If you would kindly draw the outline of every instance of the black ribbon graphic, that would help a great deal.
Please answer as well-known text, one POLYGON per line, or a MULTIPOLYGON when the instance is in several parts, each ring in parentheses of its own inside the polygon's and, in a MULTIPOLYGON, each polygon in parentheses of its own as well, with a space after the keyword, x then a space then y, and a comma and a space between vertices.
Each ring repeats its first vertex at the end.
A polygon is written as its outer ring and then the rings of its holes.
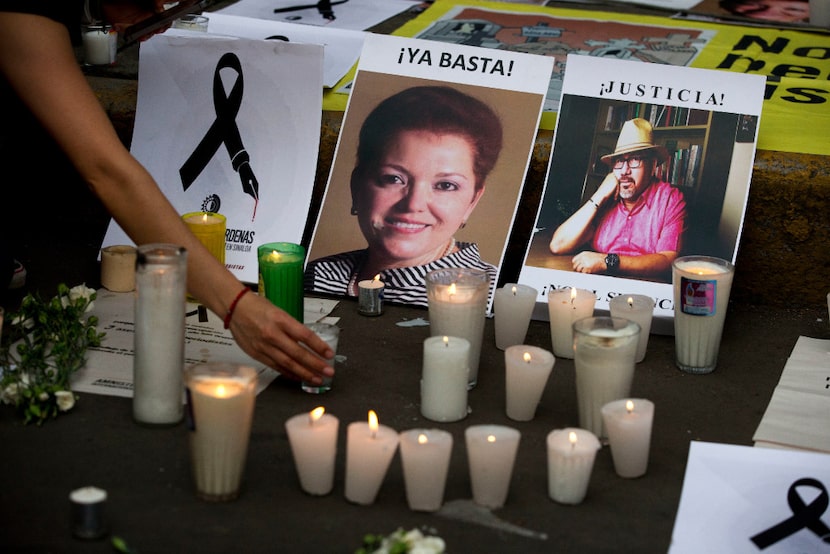
POLYGON ((808 529, 817 535, 824 542, 830 545, 830 528, 820 519, 830 502, 830 497, 827 490, 821 482, 812 478, 803 478, 794 482, 790 487, 787 494, 787 501, 793 513, 791 517, 750 538, 760 550, 766 548, 804 528, 808 529), (800 486, 808 486, 818 489, 821 493, 811 502, 806 505, 796 489, 800 486))
POLYGON ((238 57, 232 53, 226 53, 220 59, 215 69, 213 83, 213 99, 216 118, 194 151, 180 168, 180 174, 185 192, 204 169, 207 164, 217 151, 220 145, 224 143, 229 155, 233 169, 239 174, 243 191, 253 197, 255 202, 252 221, 255 217, 258 198, 258 182, 250 165, 250 158, 243 145, 235 119, 241 105, 243 93, 243 79, 241 63, 238 57), (219 71, 226 68, 234 70, 237 76, 231 88, 230 93, 226 95, 219 71))

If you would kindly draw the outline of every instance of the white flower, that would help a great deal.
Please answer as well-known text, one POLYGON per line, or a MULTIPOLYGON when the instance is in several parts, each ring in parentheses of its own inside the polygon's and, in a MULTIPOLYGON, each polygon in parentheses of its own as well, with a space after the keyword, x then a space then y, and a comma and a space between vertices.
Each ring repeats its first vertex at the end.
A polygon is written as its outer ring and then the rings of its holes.
POLYGON ((42 392, 38 394, 38 399, 44 402, 48 400, 49 396, 49 393, 45 391, 42 392))
POLYGON ((74 407, 75 401, 75 396, 73 392, 64 390, 54 392, 56 399, 57 405, 60 411, 64 412, 68 411, 74 407))
POLYGON ((384 537, 379 548, 373 554, 388 554, 396 544, 403 543, 407 546, 407 554, 444 554, 446 546, 444 540, 437 536, 425 536, 419 529, 415 528, 405 532, 404 530, 400 528, 389 535, 384 537))
POLYGON ((412 543, 409 550, 409 554, 441 554, 445 552, 446 546, 444 540, 436 536, 427 536, 414 543, 412 543))
POLYGON ((16 404, 20 396, 20 388, 18 382, 13 382, 8 385, 4 388, 0 394, 0 400, 5 404, 16 404))
MULTIPOLYGON (((64 308, 71 304, 73 304, 77 299, 82 298, 88 301, 96 291, 93 289, 85 286, 85 283, 71 288, 69 291, 69 298, 61 297, 61 303, 64 308)), ((89 302, 89 303, 85 311, 88 312, 92 310, 94 302, 89 302)))

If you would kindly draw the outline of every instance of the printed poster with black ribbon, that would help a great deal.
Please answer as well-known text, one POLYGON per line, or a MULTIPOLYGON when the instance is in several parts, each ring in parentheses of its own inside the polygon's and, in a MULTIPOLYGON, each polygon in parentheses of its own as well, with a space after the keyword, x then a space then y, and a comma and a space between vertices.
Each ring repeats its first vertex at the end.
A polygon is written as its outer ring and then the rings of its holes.
MULTIPOLYGON (((273 241, 301 242, 314 186, 321 120, 323 49, 321 45, 211 36, 192 33, 186 36, 159 35, 141 45, 138 96, 131 152, 152 175, 175 208, 182 214, 201 211, 218 212, 227 218, 225 265, 241 280, 252 283, 258 282, 257 245, 273 241)), ((112 221, 102 245, 133 244, 120 227, 112 221)))
POLYGON ((754 447, 691 441, 681 496, 668 552, 672 554, 727 553, 734 554, 782 554, 830 552, 830 495, 830 454, 800 450, 754 447))
MULTIPOLYGON (((538 289, 537 303, 545 305, 548 291, 575 287, 595 292, 597 312, 609 311, 609 300, 618 295, 640 294, 655 300, 655 333, 670 333, 673 310, 671 263, 677 256, 702 255, 717 257, 735 263, 747 203, 765 87, 764 76, 572 54, 567 63, 547 177, 532 236, 529 241, 518 281, 538 289)), ((541 319, 547 318, 547 307, 535 311, 541 319)))

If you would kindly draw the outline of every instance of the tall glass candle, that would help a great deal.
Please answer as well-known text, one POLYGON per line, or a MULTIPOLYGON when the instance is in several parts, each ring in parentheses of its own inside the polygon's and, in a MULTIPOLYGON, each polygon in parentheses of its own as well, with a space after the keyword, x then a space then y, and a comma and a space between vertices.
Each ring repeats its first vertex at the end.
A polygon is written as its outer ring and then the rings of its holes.
POLYGON ((88 65, 112 65, 116 60, 118 35, 111 25, 96 22, 81 25, 81 37, 83 49, 83 55, 84 63, 88 65))
POLYGON ((192 212, 183 215, 182 218, 190 230, 220 263, 225 264, 226 241, 226 217, 222 214, 210 212, 192 212))
POLYGON ((601 411, 608 437, 613 461, 616 473, 621 477, 630 478, 638 477, 645 474, 647 469, 654 412, 654 403, 646 399, 620 399, 608 403, 602 407, 601 411))
POLYGON ((497 348, 503 350, 510 346, 524 343, 538 293, 537 289, 527 285, 509 283, 494 292, 494 315, 495 337, 497 348))
POLYGON ((712 372, 716 365, 734 272, 734 265, 727 260, 704 256, 688 256, 677 258, 673 263, 674 318, 676 365, 682 370, 689 373, 703 374, 712 372))
POLYGON ((423 361, 421 385, 421 414, 430 420, 444 422, 458 421, 466 417, 468 410, 468 380, 470 344, 468 340, 458 337, 436 336, 425 339, 423 347, 423 361))
POLYGON ((256 395, 257 371, 251 367, 225 362, 207 362, 193 365, 187 369, 186 375, 189 409, 189 437, 193 476, 199 498, 210 501, 225 501, 237 498, 245 466, 256 395))
POLYGON ((556 357, 574 359, 573 328, 573 322, 593 315, 596 299, 595 294, 590 290, 572 288, 553 290, 548 292, 548 301, 549 317, 553 352, 556 357))
POLYGON ((477 383, 479 364, 489 291, 489 275, 483 270, 472 268, 448 268, 430 271, 426 276, 430 330, 431 336, 454 336, 466 339, 470 342, 468 388, 473 388, 477 383))
POLYGON ((507 497, 521 435, 518 430, 506 426, 485 424, 469 426, 465 431, 465 437, 473 499, 475 503, 488 508, 499 508, 503 506, 507 497))
POLYGON ((641 362, 645 356, 653 317, 654 301, 651 297, 643 295, 631 294, 625 294, 612 298, 609 302, 610 315, 613 317, 619 317, 631 320, 637 323, 641 328, 637 350, 636 359, 637 363, 641 362))
POLYGON ((285 426, 301 487, 307 493, 313 495, 325 495, 330 493, 333 488, 339 424, 338 418, 325 412, 325 408, 319 407, 308 413, 297 414, 286 421, 285 426))
POLYGON ((357 504, 368 505, 373 503, 382 484, 399 443, 399 434, 389 427, 379 424, 376 413, 370 409, 367 422, 352 422, 347 426, 345 493, 346 499, 357 504))
POLYGON ((305 255, 305 250, 302 245, 283 242, 266 243, 258 247, 259 287, 259 294, 263 296, 301 322, 304 321, 303 271, 305 255))
POLYGON ((573 323, 575 351, 575 371, 580 427, 588 430, 599 437, 606 437, 601 414, 602 406, 613 400, 629 396, 634 373, 636 351, 640 329, 637 324, 627 319, 607 317, 589 317, 573 323))
POLYGON ((550 498, 559 503, 572 505, 581 503, 586 495, 597 451, 601 448, 601 444, 595 435, 587 430, 575 428, 566 428, 552 431, 547 437, 548 481, 548 490, 550 498))
POLYGON ((556 357, 550 352, 538 347, 526 345, 512 345, 505 350, 505 361, 506 415, 510 418, 517 421, 528 421, 532 420, 554 365, 556 357))
POLYGON ((416 511, 437 511, 442 505, 451 454, 453 439, 449 432, 438 429, 413 429, 400 433, 400 447, 407 502, 410 509, 416 511))
POLYGON ((181 420, 183 413, 183 376, 185 352, 185 330, 187 253, 183 247, 167 244, 147 244, 138 247, 136 274, 134 357, 133 417, 138 422, 148 424, 174 424, 181 420))

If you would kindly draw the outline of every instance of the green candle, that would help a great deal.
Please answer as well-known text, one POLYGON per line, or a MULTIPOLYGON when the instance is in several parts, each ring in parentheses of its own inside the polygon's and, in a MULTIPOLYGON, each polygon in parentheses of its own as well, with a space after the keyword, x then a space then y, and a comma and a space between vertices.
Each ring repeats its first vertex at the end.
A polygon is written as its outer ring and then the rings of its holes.
POLYGON ((259 294, 294 317, 298 321, 303 322, 304 318, 303 270, 305 254, 305 250, 303 246, 297 244, 281 242, 263 244, 258 247, 259 285, 259 294))

